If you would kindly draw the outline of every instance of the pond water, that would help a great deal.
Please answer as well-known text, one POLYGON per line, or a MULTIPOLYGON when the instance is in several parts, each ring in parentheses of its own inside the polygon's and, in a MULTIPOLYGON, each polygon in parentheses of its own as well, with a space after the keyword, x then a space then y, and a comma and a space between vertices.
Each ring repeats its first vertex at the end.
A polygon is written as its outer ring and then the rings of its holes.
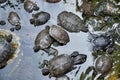
MULTIPOLYGON (((21 8, 20 10, 16 8, 17 9, 11 9, 13 8, 6 7, 6 10, 0 8, 0 19, 5 20, 7 24, 3 26, 0 25, 0 28, 3 29, 9 30, 12 26, 7 20, 8 15, 10 11, 14 11, 17 12, 21 19, 21 23, 22 27, 21 30, 17 31, 13 31, 20 37, 20 42, 21 44, 20 49, 20 53, 19 53, 17 58, 15 59, 3 69, 0 70, 0 80, 54 80, 54 78, 49 79, 49 77, 47 76, 43 76, 40 69, 38 68, 39 66, 39 62, 41 62, 45 59, 49 59, 53 57, 52 56, 48 56, 46 52, 40 51, 38 53, 34 53, 33 49, 34 43, 35 38, 38 33, 43 29, 44 29, 46 25, 56 25, 57 23, 57 15, 61 12, 65 10, 72 12, 76 14, 82 19, 81 14, 80 12, 76 12, 75 7, 75 0, 67 0, 67 4, 62 1, 58 3, 52 4, 45 2, 45 0, 34 0, 40 8, 40 10, 38 11, 32 12, 35 13, 41 11, 45 11, 51 14, 51 18, 45 25, 37 27, 35 27, 29 23, 29 19, 32 17, 32 13, 27 13, 23 8, 23 4, 20 4, 19 7, 21 8)), ((70 38, 70 42, 66 45, 64 46, 54 47, 58 50, 59 54, 63 54, 63 53, 67 54, 71 54, 74 51, 78 51, 83 54, 86 54, 87 56, 87 60, 84 64, 80 65, 81 67, 79 72, 76 77, 74 76, 77 69, 76 69, 72 71, 67 74, 71 79, 75 80, 79 80, 80 75, 82 71, 86 70, 87 67, 94 64, 93 63, 90 48, 88 41, 88 33, 81 32, 79 33, 69 33, 68 31, 70 38)))

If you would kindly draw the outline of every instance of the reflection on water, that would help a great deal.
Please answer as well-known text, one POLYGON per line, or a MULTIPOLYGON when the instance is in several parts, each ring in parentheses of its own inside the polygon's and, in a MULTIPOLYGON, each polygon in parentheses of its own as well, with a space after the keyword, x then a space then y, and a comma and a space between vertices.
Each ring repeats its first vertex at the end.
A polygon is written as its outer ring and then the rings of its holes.
MULTIPOLYGON (((38 63, 43 61, 45 59, 49 59, 53 57, 48 57, 47 53, 42 52, 44 51, 39 51, 38 53, 34 53, 33 48, 34 44, 34 40, 37 34, 43 29, 44 29, 44 26, 47 25, 57 24, 57 15, 61 12, 65 10, 70 11, 75 13, 75 0, 68 0, 66 4, 62 1, 58 3, 54 4, 46 3, 45 0, 35 0, 39 7, 40 7, 40 11, 45 11, 50 13, 51 14, 51 18, 49 22, 48 20, 48 23, 42 26, 36 27, 35 27, 32 25, 30 25, 29 20, 32 16, 31 16, 32 14, 27 13, 23 8, 23 4, 19 5, 19 6, 21 9, 20 10, 16 8, 17 9, 9 8, 9 7, 4 10, 1 7, 0 10, 0 19, 1 19, 5 20, 7 24, 3 26, 0 26, 0 28, 9 30, 12 27, 7 20, 8 15, 10 11, 16 11, 20 17, 21 19, 21 25, 22 27, 20 31, 14 31, 20 38, 21 46, 21 50, 17 58, 10 64, 6 67, 4 69, 0 70, 0 80, 49 80, 48 76, 43 76, 39 68, 38 69, 39 65, 38 63), (45 53, 42 55, 40 54, 45 53)), ((77 69, 74 70, 68 73, 68 75, 72 78, 74 78, 73 80, 78 80, 80 75, 82 71, 84 71, 87 67, 88 66, 93 64, 92 61, 91 53, 89 50, 89 43, 87 42, 87 38, 88 34, 86 33, 81 32, 79 33, 69 33, 70 38, 70 42, 66 45, 64 46, 54 47, 58 49, 59 54, 64 54, 62 53, 70 54, 74 51, 78 51, 83 54, 86 54, 88 58, 87 57, 87 61, 83 64, 82 64, 79 72, 77 76, 75 77, 74 76, 75 73, 77 69)), ((77 15, 81 17, 81 13, 78 12, 77 15)), ((54 80, 54 78, 49 79, 52 80, 54 80)), ((35 13, 37 12, 32 12, 35 13)))

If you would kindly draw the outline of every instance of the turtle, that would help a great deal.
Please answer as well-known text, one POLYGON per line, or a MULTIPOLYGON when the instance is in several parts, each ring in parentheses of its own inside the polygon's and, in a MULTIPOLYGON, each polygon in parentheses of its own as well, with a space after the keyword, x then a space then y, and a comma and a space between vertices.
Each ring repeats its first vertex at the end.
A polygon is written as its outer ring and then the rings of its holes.
POLYGON ((95 64, 94 66, 96 71, 97 72, 103 74, 103 75, 108 73, 111 69, 113 65, 113 61, 111 56, 107 54, 103 55, 102 55, 96 58, 94 65, 95 64))
POLYGON ((73 70, 74 68, 75 70, 75 66, 73 65, 77 65, 82 64, 86 61, 87 57, 85 54, 79 54, 79 52, 78 51, 74 51, 71 55, 66 54, 62 54, 55 57, 54 57, 48 61, 46 60, 44 60, 43 64, 40 65, 45 65, 43 67, 46 65, 46 66, 47 67, 42 69, 42 74, 45 76, 49 75, 49 77, 54 77, 59 78, 58 80, 60 79, 60 77, 64 76, 65 74, 73 70))
POLYGON ((38 11, 39 9, 39 8, 36 3, 35 3, 30 0, 28 0, 24 2, 24 9, 29 13, 33 12, 34 11, 38 11))
POLYGON ((47 12, 41 11, 35 14, 32 14, 32 17, 34 18, 30 19, 30 23, 34 25, 35 26, 43 25, 43 24, 47 23, 50 18, 50 14, 47 12))
POLYGON ((64 12, 59 13, 57 17, 57 24, 66 30, 70 32, 76 32, 85 31, 83 30, 83 28, 87 30, 84 30, 87 32, 88 32, 88 28, 84 26, 86 25, 83 24, 83 22, 80 17, 75 14, 76 13, 66 11, 62 11, 64 12))
POLYGON ((69 36, 67 32, 61 28, 55 25, 49 26, 47 24, 46 28, 39 32, 35 40, 35 45, 33 49, 34 49, 34 52, 38 52, 40 49, 45 51, 45 52, 53 54, 53 52, 55 56, 56 55, 58 54, 57 50, 51 47, 52 43, 55 47, 54 43, 55 44, 58 46, 58 45, 62 46, 65 45, 70 41, 69 36))
POLYGON ((15 12, 13 11, 11 11, 8 16, 8 20, 11 25, 15 26, 16 31, 17 30, 20 30, 21 28, 21 24, 19 15, 15 12))

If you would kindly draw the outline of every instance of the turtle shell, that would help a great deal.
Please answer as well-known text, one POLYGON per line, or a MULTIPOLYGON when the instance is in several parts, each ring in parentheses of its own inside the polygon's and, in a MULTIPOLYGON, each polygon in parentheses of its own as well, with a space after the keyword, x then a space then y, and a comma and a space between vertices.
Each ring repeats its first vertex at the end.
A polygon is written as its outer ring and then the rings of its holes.
POLYGON ((10 23, 11 24, 15 26, 20 24, 20 18, 17 13, 12 11, 12 12, 9 13, 8 20, 10 23))
POLYGON ((80 32, 81 28, 83 27, 83 23, 81 19, 79 18, 81 17, 79 17, 75 14, 71 12, 64 11, 60 13, 57 18, 57 24, 64 28, 66 30, 70 32, 80 32))
POLYGON ((31 19, 30 18, 30 23, 34 25, 35 26, 43 25, 43 24, 47 23, 50 18, 50 14, 46 12, 40 11, 42 12, 39 12, 35 14, 31 15, 34 17, 31 19))
POLYGON ((54 39, 60 43, 65 45, 66 44, 70 41, 69 36, 67 32, 61 28, 55 25, 52 25, 49 30, 49 32, 50 36, 54 38, 54 39))
POLYGON ((40 32, 38 34, 35 40, 35 44, 36 46, 40 46, 40 49, 45 49, 49 47, 53 42, 53 40, 50 36, 49 33, 49 29, 45 29, 40 32))
POLYGON ((53 58, 53 59, 50 60, 48 66, 51 76, 57 77, 61 76, 65 74, 73 69, 73 59, 68 55, 66 54, 62 54, 58 56, 53 58))

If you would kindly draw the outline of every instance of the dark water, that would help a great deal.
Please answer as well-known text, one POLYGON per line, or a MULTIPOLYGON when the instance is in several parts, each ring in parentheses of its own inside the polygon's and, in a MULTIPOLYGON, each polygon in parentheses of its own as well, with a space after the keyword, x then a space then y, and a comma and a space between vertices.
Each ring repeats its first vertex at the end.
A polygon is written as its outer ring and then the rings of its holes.
MULTIPOLYGON (((0 19, 1 19, 5 20, 7 24, 3 26, 0 26, 1 29, 4 29, 9 30, 12 26, 7 20, 8 15, 10 11, 14 11, 18 13, 21 19, 21 23, 22 27, 20 31, 13 31, 20 37, 20 41, 21 45, 20 48, 20 52, 18 55, 18 56, 12 63, 8 64, 8 66, 1 70, 0 71, 0 80, 54 80, 54 78, 49 79, 48 76, 43 76, 40 69, 38 68, 39 64, 38 63, 43 61, 45 59, 49 59, 53 57, 48 57, 47 53, 42 52, 44 51, 38 51, 40 52, 36 53, 33 52, 34 40, 36 36, 41 30, 45 28, 45 25, 50 25, 54 24, 55 26, 57 23, 57 15, 61 12, 65 10, 70 11, 75 13, 82 18, 81 15, 81 13, 75 11, 75 0, 68 0, 66 4, 62 1, 56 4, 54 4, 46 3, 45 0, 35 0, 38 5, 40 8, 39 12, 40 11, 45 11, 50 13, 51 15, 51 19, 44 25, 43 26, 35 27, 32 25, 30 25, 29 20, 30 19, 32 14, 27 13, 23 8, 23 4, 20 4, 19 7, 21 8, 20 10, 16 8, 17 9, 13 9, 8 7, 4 11, 1 7, 0 10, 0 19), (45 53, 42 55, 40 54, 45 53)), ((88 34, 89 33, 85 33, 81 32, 79 33, 69 33, 70 39, 70 41, 66 46, 54 47, 59 50, 59 54, 64 54, 62 53, 68 54, 72 53, 74 51, 78 51, 83 54, 86 54, 88 58, 87 57, 87 61, 83 64, 82 64, 79 72, 77 76, 75 78, 74 75, 77 69, 67 74, 70 77, 74 79, 72 80, 79 80, 79 77, 82 71, 83 71, 89 66, 93 64, 90 50, 89 49, 89 44, 87 40, 88 34)), ((37 12, 32 12, 35 13, 37 12)), ((10 0, 12 1, 14 0, 10 0)))

